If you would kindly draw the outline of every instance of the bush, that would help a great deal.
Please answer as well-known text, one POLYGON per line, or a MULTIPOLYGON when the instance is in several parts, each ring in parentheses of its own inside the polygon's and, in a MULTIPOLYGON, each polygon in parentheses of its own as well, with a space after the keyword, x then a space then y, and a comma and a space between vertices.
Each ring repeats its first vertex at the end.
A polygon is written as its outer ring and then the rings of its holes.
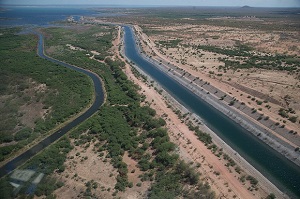
POLYGON ((257 105, 261 105, 263 102, 258 100, 256 100, 257 105))
POLYGON ((279 113, 279 115, 283 117, 284 118, 288 118, 289 116, 287 112, 282 108, 280 108, 279 113))
POLYGON ((21 130, 15 134, 14 139, 16 141, 24 140, 30 137, 32 133, 32 130, 30 128, 26 128, 21 130))
POLYGON ((258 184, 258 180, 251 176, 249 174, 246 178, 246 180, 249 180, 251 185, 255 185, 254 186, 258 184))
POLYGON ((271 193, 265 198, 268 199, 275 199, 276 198, 275 194, 271 193))
POLYGON ((288 121, 289 120, 294 123, 297 121, 297 116, 293 116, 289 117, 288 121))

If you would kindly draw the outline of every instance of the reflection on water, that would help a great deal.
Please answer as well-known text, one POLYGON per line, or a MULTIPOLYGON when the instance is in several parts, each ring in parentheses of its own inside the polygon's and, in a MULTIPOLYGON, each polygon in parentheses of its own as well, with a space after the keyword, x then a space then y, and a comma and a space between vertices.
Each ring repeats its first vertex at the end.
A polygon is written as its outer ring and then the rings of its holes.
MULTIPOLYGON (((3 165, 0 169, 0 178, 11 172, 13 173, 9 175, 9 182, 14 188, 14 194, 17 194, 21 189, 25 194, 32 195, 35 191, 37 186, 44 177, 44 173, 36 173, 35 169, 29 168, 26 170, 18 170, 12 171, 24 163, 29 159, 48 146, 52 143, 60 138, 64 135, 70 130, 88 118, 95 113, 104 101, 104 96, 102 84, 98 76, 95 74, 83 69, 75 67, 60 61, 51 58, 44 55, 43 42, 43 36, 37 33, 39 37, 38 48, 38 55, 42 58, 60 65, 83 73, 89 76, 93 82, 95 91, 95 98, 93 103, 91 107, 86 110, 85 112, 63 127, 20 155, 3 165)), ((24 33, 33 32, 30 28, 23 31, 24 33)), ((37 168, 39 165, 36 165, 37 168)))
POLYGON ((26 190, 25 193, 30 195, 33 194, 38 184, 40 183, 44 176, 44 175, 45 174, 36 172, 33 170, 27 169, 25 170, 16 170, 10 175, 9 179, 10 183, 14 188, 14 195, 17 195, 21 189, 25 189, 26 190))

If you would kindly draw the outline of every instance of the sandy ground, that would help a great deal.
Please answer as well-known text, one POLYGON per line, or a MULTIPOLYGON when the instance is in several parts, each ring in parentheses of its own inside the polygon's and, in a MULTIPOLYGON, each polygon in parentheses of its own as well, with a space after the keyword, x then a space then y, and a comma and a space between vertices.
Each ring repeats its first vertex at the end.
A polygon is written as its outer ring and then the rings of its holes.
MULTIPOLYGON (((234 168, 225 166, 228 161, 218 157, 201 142, 197 138, 188 128, 186 124, 180 120, 176 114, 167 106, 166 99, 161 95, 155 91, 155 89, 134 76, 129 65, 126 64, 125 72, 130 79, 141 87, 141 91, 146 97, 146 99, 156 111, 158 115, 163 117, 166 120, 170 138, 177 146, 177 152, 184 161, 188 162, 192 162, 196 169, 202 174, 201 179, 208 182, 216 193, 217 198, 264 198, 271 192, 276 193, 277 198, 282 198, 281 193, 273 186, 260 179, 261 176, 256 176, 255 173, 248 173, 249 169, 246 164, 242 164, 243 159, 235 159, 235 161, 242 169, 241 175, 237 173, 234 168), (250 185, 248 181, 243 183, 239 180, 242 175, 247 175, 249 174, 260 180, 256 190, 249 190, 250 185)), ((101 158, 93 149, 94 143, 90 143, 90 146, 85 149, 82 147, 76 147, 71 151, 65 164, 67 169, 58 177, 66 184, 54 193, 60 198, 83 198, 86 188, 85 183, 92 180, 97 184, 97 188, 91 191, 97 198, 112 198, 113 188, 116 182, 115 179, 117 173, 109 162, 104 159, 105 155, 101 158)), ((125 198, 144 198, 150 183, 143 182, 141 187, 137 187, 136 183, 140 182, 138 175, 142 173, 136 165, 136 161, 132 160, 126 152, 122 160, 128 165, 128 177, 130 182, 133 182, 133 188, 128 189, 123 193, 118 193, 116 197, 125 198)), ((120 28, 117 37, 114 43, 113 51, 115 51, 119 59, 122 59, 118 52, 118 46, 120 43, 120 28)), ((216 144, 220 147, 226 148, 226 145, 216 144)))
POLYGON ((94 144, 91 144, 86 150, 82 147, 76 147, 68 154, 68 158, 65 163, 66 169, 62 174, 57 175, 57 178, 63 182, 64 182, 64 186, 61 188, 55 191, 57 198, 84 198, 84 193, 87 188, 85 185, 88 181, 93 181, 98 184, 96 189, 92 189, 92 193, 97 196, 101 198, 113 198, 112 195, 116 181, 115 178, 117 175, 117 173, 108 160, 107 162, 104 162, 105 156, 101 157, 93 151, 94 144))
MULTIPOLYGON (((178 153, 182 159, 188 162, 193 162, 194 165, 201 165, 198 169, 202 174, 201 178, 209 183, 214 191, 215 191, 218 198, 257 198, 266 197, 272 188, 267 185, 258 185, 259 189, 256 191, 249 191, 248 188, 250 187, 249 183, 243 183, 238 179, 246 172, 239 174, 234 171, 234 168, 229 168, 224 165, 228 162, 219 158, 215 155, 201 142, 197 138, 192 131, 189 130, 186 124, 182 122, 174 112, 167 105, 163 96, 157 93, 154 88, 145 83, 134 76, 131 71, 130 67, 127 63, 126 65, 125 73, 132 81, 141 87, 142 94, 146 95, 146 100, 151 103, 151 107, 155 109, 160 116, 166 116, 165 119, 167 123, 167 127, 169 130, 169 135, 171 139, 178 147, 178 153)), ((241 168, 247 172, 247 168, 241 168)), ((275 193, 278 190, 274 190, 275 193)))
POLYGON ((114 197, 113 194, 115 192, 114 187, 116 183, 116 178, 118 174, 117 170, 111 165, 109 158, 105 158, 107 152, 102 156, 96 151, 95 142, 86 143, 87 147, 83 146, 76 146, 68 155, 67 160, 64 164, 66 168, 62 174, 56 175, 57 179, 61 180, 65 185, 55 191, 57 198, 65 199, 66 198, 86 198, 87 196, 86 192, 87 188, 86 183, 91 182, 97 186, 91 189, 91 195, 95 198, 100 198, 111 199, 117 197, 128 199, 137 199, 144 198, 150 184, 149 182, 141 182, 138 176, 142 173, 137 166, 137 162, 130 158, 127 153, 124 154, 123 161, 128 165, 128 180, 133 183, 133 188, 126 188, 126 192, 118 192, 114 197), (142 183, 141 187, 136 186, 137 183, 142 183))
MULTIPOLYGON (((87 187, 85 183, 90 182, 97 184, 97 188, 91 190, 92 197, 110 199, 114 198, 135 199, 145 198, 151 183, 149 182, 142 182, 138 176, 143 173, 137 166, 137 162, 129 157, 126 151, 123 157, 123 162, 127 163, 128 173, 128 181, 133 183, 133 188, 126 188, 126 192, 118 192, 115 196, 113 195, 115 191, 114 187, 116 183, 116 178, 118 174, 117 170, 110 164, 110 159, 105 157, 107 153, 105 152, 103 156, 99 156, 99 152, 96 151, 95 142, 86 143, 87 147, 81 146, 76 146, 68 155, 66 163, 65 161, 66 170, 61 174, 57 175, 57 178, 64 182, 64 186, 54 192, 58 198, 64 199, 67 198, 87 198, 86 191, 87 187), (141 183, 141 186, 137 186, 137 183, 141 183)), ((119 50, 116 47, 119 42, 120 36, 113 43, 114 45, 113 50, 115 51, 119 50)), ((92 54, 96 54, 96 52, 92 52, 92 54)))
MULTIPOLYGON (((154 56, 153 52, 158 55, 160 59, 165 59, 186 71, 196 76, 209 80, 218 87, 224 85, 223 89, 228 91, 227 93, 231 92, 233 96, 251 104, 251 99, 246 97, 250 94, 259 99, 260 97, 253 93, 247 93, 240 88, 238 89, 232 86, 232 82, 244 85, 244 86, 265 94, 279 102, 278 104, 270 102, 271 109, 264 110, 274 114, 274 119, 278 120, 282 119, 278 114, 278 109, 282 107, 286 108, 286 103, 283 99, 284 96, 288 94, 293 98, 288 105, 296 110, 300 108, 297 102, 299 101, 300 97, 298 85, 299 81, 297 77, 286 72, 265 70, 261 69, 249 69, 233 71, 229 70, 226 74, 218 70, 218 65, 225 65, 217 59, 220 57, 222 58, 227 57, 220 54, 203 51, 196 51, 189 47, 185 47, 181 45, 175 48, 169 48, 167 49, 156 43, 161 40, 166 41, 176 39, 168 34, 164 35, 153 35, 149 36, 143 33, 141 28, 136 25, 135 28, 143 40, 147 42, 147 46, 142 43, 145 51, 154 56), (240 90, 241 93, 232 92, 232 89, 236 90, 240 90), (210 74, 209 71, 214 72, 214 74, 210 74), (215 74, 222 74, 222 76, 218 76, 215 74), (243 96, 239 95, 243 92, 243 96), (232 80, 228 81, 229 77, 232 80)), ((183 44, 200 44, 207 45, 224 46, 224 45, 232 47, 235 43, 229 38, 238 38, 237 34, 238 30, 232 30, 231 37, 229 35, 225 38, 221 38, 216 41, 212 39, 208 41, 204 38, 195 39, 191 41, 188 37, 189 35, 198 31, 203 31, 207 29, 211 32, 213 32, 215 28, 209 26, 209 27, 196 28, 191 32, 190 27, 180 26, 178 31, 179 37, 183 42, 183 44), (189 33, 182 33, 186 31, 187 29, 189 33)), ((286 121, 288 125, 295 129, 300 128, 299 124, 296 124, 286 121)), ((264 108, 252 102, 251 106, 264 109, 264 108)), ((245 32, 244 34, 238 33, 242 35, 253 35, 254 33, 245 32)), ((163 30, 167 31, 169 30, 163 26, 163 30)), ((262 40, 263 34, 258 37, 262 40)), ((162 30, 160 26, 157 30, 162 30)), ((220 30, 217 31, 224 31, 228 29, 220 30)), ((260 100, 264 100, 262 96, 260 100)))
MULTIPOLYGON (((293 123, 285 119, 278 115, 279 108, 293 108, 296 112, 296 116, 300 114, 300 107, 298 102, 300 98, 299 76, 283 71, 275 71, 259 69, 228 70, 226 73, 218 69, 219 65, 224 66, 224 63, 219 61, 218 58, 223 58, 227 56, 200 50, 191 49, 190 45, 211 45, 221 47, 231 47, 235 44, 234 40, 248 43, 260 49, 259 44, 264 44, 271 40, 281 46, 281 51, 277 51, 273 45, 267 53, 281 52, 300 41, 295 39, 299 33, 292 32, 288 35, 291 38, 283 40, 278 37, 284 33, 267 33, 263 31, 256 31, 225 27, 204 26, 180 25, 182 26, 158 27, 151 27, 152 30, 166 31, 160 34, 152 34, 148 36, 142 33, 142 29, 138 26, 134 26, 138 33, 141 33, 142 38, 148 44, 142 43, 146 53, 153 55, 153 58, 161 59, 165 59, 192 74, 210 82, 214 85, 237 99, 246 103, 250 106, 257 109, 261 108, 264 114, 275 120, 288 126, 290 130, 299 131, 300 127, 299 122, 293 123), (157 42, 162 41, 173 40, 177 38, 182 40, 179 46, 166 48, 157 42), (251 100, 253 96, 257 99, 263 101, 269 98, 269 102, 260 106, 251 100), (287 103, 284 98, 286 95, 291 97, 287 103), (237 88, 236 84, 244 86, 237 88), (267 103, 272 108, 266 108, 267 103), (154 52, 159 56, 157 57, 152 53, 154 52), (250 94, 251 98, 247 98, 250 94), (190 36, 193 35, 193 40, 190 36), (169 29, 173 31, 168 32, 169 29), (288 44, 283 42, 290 42, 288 44), (216 37, 216 39, 211 38, 216 37)), ((289 54, 299 54, 298 49, 289 54)))
MULTIPOLYGON (((267 127, 274 137, 275 138, 288 144, 287 146, 291 148, 290 154, 296 155, 298 154, 293 154, 293 149, 300 146, 300 137, 298 134, 292 135, 286 132, 292 131, 299 132, 300 127, 298 122, 294 123, 286 120, 283 121, 278 115, 278 111, 282 106, 279 101, 273 98, 268 95, 264 94, 265 92, 261 90, 261 92, 254 89, 252 84, 252 89, 240 84, 240 82, 236 83, 229 83, 221 78, 215 78, 215 76, 212 77, 210 73, 208 76, 205 72, 189 67, 189 65, 176 62, 162 51, 157 49, 155 43, 147 35, 143 33, 141 28, 135 24, 134 28, 138 36, 143 42, 142 42, 143 51, 147 53, 157 60, 162 60, 167 63, 170 63, 182 69, 186 72, 192 75, 210 83, 211 85, 225 93, 229 96, 238 100, 238 101, 246 103, 248 109, 252 108, 258 110, 257 114, 261 114, 265 117, 269 117, 271 119, 268 121, 278 121, 279 125, 284 128, 274 128, 274 124, 264 124, 255 120, 258 118, 251 118, 246 115, 251 115, 251 111, 240 111, 238 106, 236 110, 244 114, 249 118, 255 123, 265 128, 267 127), (259 105, 252 99, 264 101, 266 97, 266 95, 271 102, 266 103, 273 108, 264 108, 265 104, 259 105), (248 94, 251 92, 252 96, 248 94), (248 92, 243 92, 246 90, 248 92)), ((271 82, 269 77, 275 78, 272 76, 277 72, 271 71, 264 71, 263 75, 261 69, 258 74, 255 70, 251 75, 250 74, 248 79, 243 77, 239 79, 246 81, 252 76, 260 76, 260 78, 251 78, 261 82, 262 76, 266 81, 262 84, 268 84, 265 82, 271 82)), ((275 75, 282 85, 285 81, 291 84, 295 83, 297 85, 298 81, 287 77, 282 74, 277 74, 275 75)), ((293 89, 293 93, 297 93, 297 89, 293 89)), ((239 75, 231 75, 235 77, 244 75, 243 74, 239 75)), ((296 101, 294 104, 298 104, 296 101)), ((292 93, 289 95, 293 95, 292 93)))

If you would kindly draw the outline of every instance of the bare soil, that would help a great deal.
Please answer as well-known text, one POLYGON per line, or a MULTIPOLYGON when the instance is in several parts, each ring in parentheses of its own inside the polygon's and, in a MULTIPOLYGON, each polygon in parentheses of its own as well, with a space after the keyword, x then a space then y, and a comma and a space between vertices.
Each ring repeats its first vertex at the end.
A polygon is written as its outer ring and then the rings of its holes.
POLYGON ((190 131, 187 126, 168 106, 164 97, 157 92, 155 88, 135 77, 131 70, 130 66, 126 63, 125 73, 134 83, 140 86, 142 94, 146 96, 146 102, 150 103, 152 108, 156 110, 157 114, 165 119, 171 141, 177 145, 177 152, 180 156, 181 159, 194 165, 197 170, 202 174, 201 178, 204 182, 208 182, 212 189, 216 192, 217 198, 259 198, 266 197, 269 193, 271 189, 267 184, 259 184, 257 190, 249 191, 250 184, 247 182, 243 183, 239 180, 241 176, 247 174, 247 168, 240 165, 243 171, 239 174, 233 170, 235 168, 229 168, 224 165, 227 163, 224 159, 219 158, 210 151, 203 143, 199 141, 194 132, 190 131))
MULTIPOLYGON (((287 133, 289 131, 300 132, 300 124, 298 120, 294 123, 285 118, 281 117, 278 113, 281 108, 286 109, 291 108, 295 111, 294 116, 299 117, 300 113, 299 106, 300 92, 299 81, 297 75, 284 71, 273 71, 261 69, 250 69, 228 70, 226 73, 219 70, 218 65, 225 64, 218 60, 218 58, 225 55, 220 55, 210 52, 201 51, 201 55, 197 58, 195 51, 190 47, 185 47, 183 43, 177 48, 165 48, 160 46, 158 42, 163 38, 167 41, 171 41, 175 38, 165 33, 162 35, 155 35, 149 36, 145 34, 139 26, 134 25, 136 32, 142 41, 141 43, 144 51, 153 58, 157 60, 163 60, 177 66, 183 70, 203 80, 208 82, 213 86, 219 89, 228 95, 246 104, 251 108, 258 110, 264 116, 278 122, 280 126, 284 125, 287 133), (262 104, 256 102, 261 100, 262 104), (221 74, 220 76, 216 74, 221 74)), ((275 136, 278 136, 278 134, 298 146, 300 139, 299 134, 294 135, 291 140, 288 133, 279 134, 276 130, 275 136)), ((173 35, 176 28, 181 30, 178 37, 183 41, 190 40, 181 36, 186 29, 190 30, 190 27, 181 26, 179 27, 176 26, 171 33, 173 35)), ((160 27, 160 30, 166 31, 166 27, 160 27)))
POLYGON ((137 162, 130 158, 127 153, 124 154, 123 161, 128 165, 128 180, 133 183, 133 188, 126 188, 126 192, 118 192, 114 197, 113 194, 115 191, 116 178, 118 174, 117 170, 111 164, 109 158, 104 158, 107 154, 106 152, 100 157, 95 147, 96 142, 91 142, 88 147, 84 146, 77 146, 67 155, 67 160, 64 164, 66 168, 64 172, 55 176, 65 184, 65 185, 55 191, 57 198, 85 198, 87 193, 86 192, 87 188, 86 183, 91 182, 96 184, 98 188, 93 188, 91 192, 93 197, 98 198, 113 198, 117 197, 129 199, 138 199, 145 198, 146 192, 150 186, 150 182, 143 182, 141 187, 136 186, 137 183, 141 182, 138 176, 142 173, 137 166, 137 162))
MULTIPOLYGON (((192 131, 190 131, 185 123, 167 106, 165 98, 161 95, 150 85, 135 77, 127 63, 124 70, 129 79, 141 87, 141 93, 145 95, 147 100, 156 111, 158 115, 164 117, 167 123, 168 132, 171 139, 178 147, 176 151, 180 156, 181 159, 192 163, 201 174, 201 179, 209 184, 216 193, 217 198, 264 198, 271 192, 277 193, 277 190, 273 190, 271 185, 259 183, 256 190, 249 191, 250 183, 247 181, 243 183, 240 179, 242 175, 247 175, 248 168, 242 164, 236 163, 243 169, 239 175, 233 168, 224 165, 228 162, 223 159, 218 157, 201 142, 197 138, 192 131)), ((108 159, 99 156, 93 149, 95 143, 90 143, 90 146, 86 148, 77 146, 72 150, 68 156, 68 160, 65 162, 66 168, 62 175, 57 176, 66 184, 54 193, 60 198, 83 198, 86 188, 85 183, 92 180, 98 184, 97 188, 92 190, 93 195, 100 198, 113 198, 114 187, 116 180, 117 171, 113 168, 108 159)), ((127 188, 125 192, 116 194, 116 197, 125 198, 145 198, 150 182, 143 182, 141 188, 135 185, 141 181, 138 177, 142 173, 137 166, 137 162, 129 157, 126 152, 123 157, 123 161, 128 165, 128 177, 130 182, 133 182, 133 188, 127 188)), ((196 73, 195 67, 188 67, 184 65, 179 65, 185 67, 185 70, 198 75, 214 83, 228 92, 241 94, 243 92, 229 83, 223 84, 220 79, 212 78, 204 73, 196 73)), ((120 44, 120 29, 119 27, 117 39, 113 42, 114 45, 112 50, 118 58, 123 60, 118 51, 118 47, 120 44)), ((155 47, 155 44, 151 38, 144 38, 150 46, 148 50, 150 54, 154 51, 161 54, 155 47)), ((244 97, 236 94, 242 100, 253 102, 247 98, 246 92, 244 97)), ((211 67, 215 64, 220 64, 212 60, 206 65, 211 67)), ((206 54, 208 60, 214 54, 206 54)), ((181 56, 174 50, 172 52, 177 56, 181 56)), ((166 59, 176 62, 176 60, 168 57, 166 59)), ((281 194, 276 194, 277 198, 282 198, 281 194)), ((195 58, 193 65, 199 61, 195 58)), ((147 45, 144 49, 147 51, 147 45)))

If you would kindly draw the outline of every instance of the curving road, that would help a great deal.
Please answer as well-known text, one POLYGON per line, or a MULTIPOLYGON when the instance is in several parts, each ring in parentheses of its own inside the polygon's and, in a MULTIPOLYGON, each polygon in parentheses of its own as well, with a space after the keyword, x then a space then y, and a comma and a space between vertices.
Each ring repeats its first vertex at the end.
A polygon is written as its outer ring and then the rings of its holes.
POLYGON ((67 133, 70 130, 94 114, 104 102, 105 98, 102 83, 98 75, 94 73, 84 69, 76 67, 60 61, 51 58, 44 54, 44 43, 43 34, 34 32, 39 37, 37 54, 42 58, 52 62, 82 73, 88 76, 92 79, 94 85, 95 95, 94 101, 91 107, 82 114, 72 121, 65 126, 61 128, 34 146, 18 156, 13 159, 4 165, 0 169, 0 178, 11 172, 15 169, 23 164, 33 156, 67 133))

